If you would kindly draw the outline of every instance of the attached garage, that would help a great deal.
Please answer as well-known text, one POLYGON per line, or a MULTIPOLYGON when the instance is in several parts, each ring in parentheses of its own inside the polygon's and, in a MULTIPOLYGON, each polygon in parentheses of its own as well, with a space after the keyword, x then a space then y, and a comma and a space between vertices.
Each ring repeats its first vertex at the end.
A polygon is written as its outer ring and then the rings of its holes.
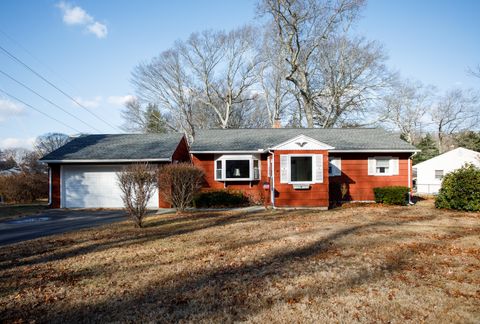
MULTIPOLYGON (((188 145, 184 135, 179 133, 171 133, 167 134, 125 134, 103 135, 86 135, 75 138, 63 146, 42 158, 41 161, 48 163, 50 175, 50 207, 55 208, 123 208, 122 194, 118 184, 117 175, 125 166, 134 163, 143 163, 147 162, 152 165, 190 161, 188 145)), ((155 208, 170 207, 167 203, 161 200, 157 191, 148 203, 149 208, 155 208)))
MULTIPOLYGON (((123 204, 121 197, 121 190, 118 185, 117 180, 117 175, 125 165, 92 165, 88 166, 80 165, 64 165, 61 169, 61 180, 62 195, 61 208, 121 208, 123 204)), ((158 208, 159 204, 158 190, 150 200, 148 206, 151 208, 158 208)))

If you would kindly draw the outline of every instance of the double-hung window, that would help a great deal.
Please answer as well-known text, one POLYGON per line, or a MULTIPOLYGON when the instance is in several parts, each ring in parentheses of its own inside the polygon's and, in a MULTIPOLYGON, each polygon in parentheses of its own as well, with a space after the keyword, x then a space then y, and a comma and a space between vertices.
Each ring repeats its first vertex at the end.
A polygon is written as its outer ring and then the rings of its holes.
POLYGON ((260 166, 259 157, 256 155, 222 155, 215 158, 215 180, 220 181, 245 181, 260 180, 260 166))
POLYGON ((440 180, 443 178, 444 174, 444 170, 435 170, 435 179, 440 180))
POLYGON ((368 175, 381 176, 391 176, 399 174, 399 161, 398 157, 381 156, 379 157, 368 157, 368 175))

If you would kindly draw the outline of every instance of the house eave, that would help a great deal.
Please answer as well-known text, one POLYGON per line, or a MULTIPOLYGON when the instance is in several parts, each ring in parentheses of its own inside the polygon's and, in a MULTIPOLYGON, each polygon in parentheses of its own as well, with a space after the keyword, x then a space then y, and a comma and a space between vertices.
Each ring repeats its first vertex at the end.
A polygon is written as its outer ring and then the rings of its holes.
POLYGON ((217 151, 190 151, 191 154, 243 154, 266 153, 267 151, 268 150, 260 149, 258 150, 241 150, 217 151))
POLYGON ((407 149, 360 149, 350 150, 334 149, 329 151, 332 153, 408 153, 421 152, 421 150, 407 149))
POLYGON ((124 163, 145 162, 170 162, 173 160, 170 158, 156 158, 152 159, 78 159, 56 160, 40 160, 40 162, 45 163, 56 163, 60 164, 77 163, 119 163, 126 162, 124 163))

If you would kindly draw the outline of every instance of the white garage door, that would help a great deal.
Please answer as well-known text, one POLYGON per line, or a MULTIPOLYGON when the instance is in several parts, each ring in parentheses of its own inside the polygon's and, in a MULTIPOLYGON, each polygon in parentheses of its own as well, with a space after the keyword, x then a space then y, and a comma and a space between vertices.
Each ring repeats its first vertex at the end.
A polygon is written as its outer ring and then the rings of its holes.
MULTIPOLYGON (((67 208, 119 208, 123 207, 121 196, 121 191, 118 185, 116 174, 125 166, 120 165, 110 166, 101 165, 87 166, 68 166, 64 165, 62 168, 62 207, 67 208)), ((158 192, 156 191, 150 200, 148 206, 151 208, 158 208, 158 192)))

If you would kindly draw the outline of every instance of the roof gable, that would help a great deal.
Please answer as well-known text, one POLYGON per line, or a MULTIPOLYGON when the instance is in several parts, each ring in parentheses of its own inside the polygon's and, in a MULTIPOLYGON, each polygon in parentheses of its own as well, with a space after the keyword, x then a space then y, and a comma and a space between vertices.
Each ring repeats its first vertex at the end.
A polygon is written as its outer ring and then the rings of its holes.
POLYGON ((480 153, 478 152, 461 147, 454 149, 419 163, 413 166, 413 168, 424 167, 428 167, 430 164, 443 161, 448 164, 451 160, 460 161, 466 163, 472 163, 476 165, 480 165, 480 153))
POLYGON ((331 146, 307 136, 302 134, 295 137, 277 145, 271 148, 273 150, 330 150, 335 148, 331 146))

